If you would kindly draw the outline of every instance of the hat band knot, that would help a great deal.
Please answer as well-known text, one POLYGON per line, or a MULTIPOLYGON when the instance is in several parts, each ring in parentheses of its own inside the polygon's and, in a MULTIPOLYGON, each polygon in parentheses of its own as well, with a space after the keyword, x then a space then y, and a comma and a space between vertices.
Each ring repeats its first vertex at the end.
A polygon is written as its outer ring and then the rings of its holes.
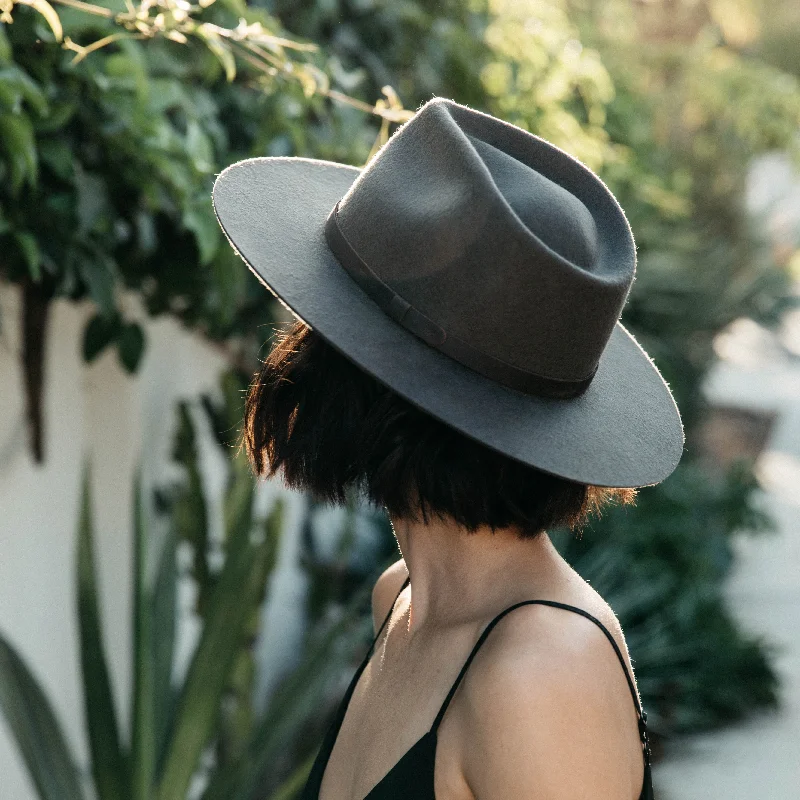
POLYGON ((329 247, 340 264, 368 296, 391 318, 429 345, 476 372, 501 384, 529 395, 558 399, 567 399, 579 396, 588 388, 598 367, 587 378, 580 380, 564 380, 547 377, 521 369, 476 348, 458 337, 449 334, 430 318, 399 295, 377 275, 363 260, 347 239, 338 225, 338 201, 327 217, 324 232, 329 247))

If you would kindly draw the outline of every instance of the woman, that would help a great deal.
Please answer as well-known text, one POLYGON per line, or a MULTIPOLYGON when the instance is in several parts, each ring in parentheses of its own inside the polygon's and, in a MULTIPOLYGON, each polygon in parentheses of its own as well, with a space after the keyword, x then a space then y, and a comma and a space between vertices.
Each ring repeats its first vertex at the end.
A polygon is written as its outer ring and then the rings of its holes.
POLYGON ((675 468, 682 449, 683 432, 672 396, 655 366, 617 320, 635 274, 635 246, 624 214, 606 185, 580 162, 543 140, 505 122, 444 99, 434 97, 361 170, 300 158, 250 159, 224 171, 214 187, 214 207, 224 231, 250 268, 300 319, 275 345, 247 398, 245 442, 257 474, 282 474, 287 484, 336 503, 354 486, 389 513, 402 558, 386 570, 373 589, 374 642, 348 688, 308 778, 303 800, 506 800, 510 798, 624 800, 652 797, 646 727, 622 633, 611 609, 558 555, 546 532, 556 525, 578 526, 607 502, 631 502, 635 488, 659 482, 675 468))

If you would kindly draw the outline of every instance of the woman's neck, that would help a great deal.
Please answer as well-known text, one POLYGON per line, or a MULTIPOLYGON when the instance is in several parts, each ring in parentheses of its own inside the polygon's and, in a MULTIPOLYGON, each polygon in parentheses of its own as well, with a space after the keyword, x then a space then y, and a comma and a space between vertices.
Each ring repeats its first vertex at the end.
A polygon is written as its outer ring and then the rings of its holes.
POLYGON ((428 524, 392 519, 393 530, 410 576, 412 598, 408 622, 408 635, 413 638, 416 633, 431 634, 442 628, 483 617, 522 599, 552 596, 558 586, 577 577, 556 550, 545 531, 533 539, 520 539, 514 529, 497 529, 494 533, 487 526, 471 534, 451 520, 443 520, 431 517, 428 524))

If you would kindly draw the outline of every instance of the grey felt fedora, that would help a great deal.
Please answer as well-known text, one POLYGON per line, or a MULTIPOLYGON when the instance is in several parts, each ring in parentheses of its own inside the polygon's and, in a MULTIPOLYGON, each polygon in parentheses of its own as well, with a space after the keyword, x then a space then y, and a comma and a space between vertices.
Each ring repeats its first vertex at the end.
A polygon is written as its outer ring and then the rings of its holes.
POLYGON ((636 251, 629 223, 612 193, 590 169, 556 146, 511 124, 443 98, 433 98, 405 123, 362 169, 298 157, 253 158, 231 165, 218 176, 213 191, 213 207, 226 236, 250 269, 294 313, 358 366, 428 413, 491 448, 527 464, 574 481, 609 487, 635 487, 657 483, 674 471, 683 450, 683 431, 679 413, 666 383, 646 353, 618 321, 635 275, 636 251))

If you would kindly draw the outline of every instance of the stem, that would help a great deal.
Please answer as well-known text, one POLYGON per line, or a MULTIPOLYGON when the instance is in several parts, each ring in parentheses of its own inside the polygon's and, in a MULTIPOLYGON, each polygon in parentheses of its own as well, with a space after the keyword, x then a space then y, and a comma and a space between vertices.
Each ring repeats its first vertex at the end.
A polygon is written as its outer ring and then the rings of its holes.
POLYGON ((87 13, 110 18, 115 17, 115 12, 109 9, 85 2, 82 0, 51 0, 57 4, 67 6, 87 13))

